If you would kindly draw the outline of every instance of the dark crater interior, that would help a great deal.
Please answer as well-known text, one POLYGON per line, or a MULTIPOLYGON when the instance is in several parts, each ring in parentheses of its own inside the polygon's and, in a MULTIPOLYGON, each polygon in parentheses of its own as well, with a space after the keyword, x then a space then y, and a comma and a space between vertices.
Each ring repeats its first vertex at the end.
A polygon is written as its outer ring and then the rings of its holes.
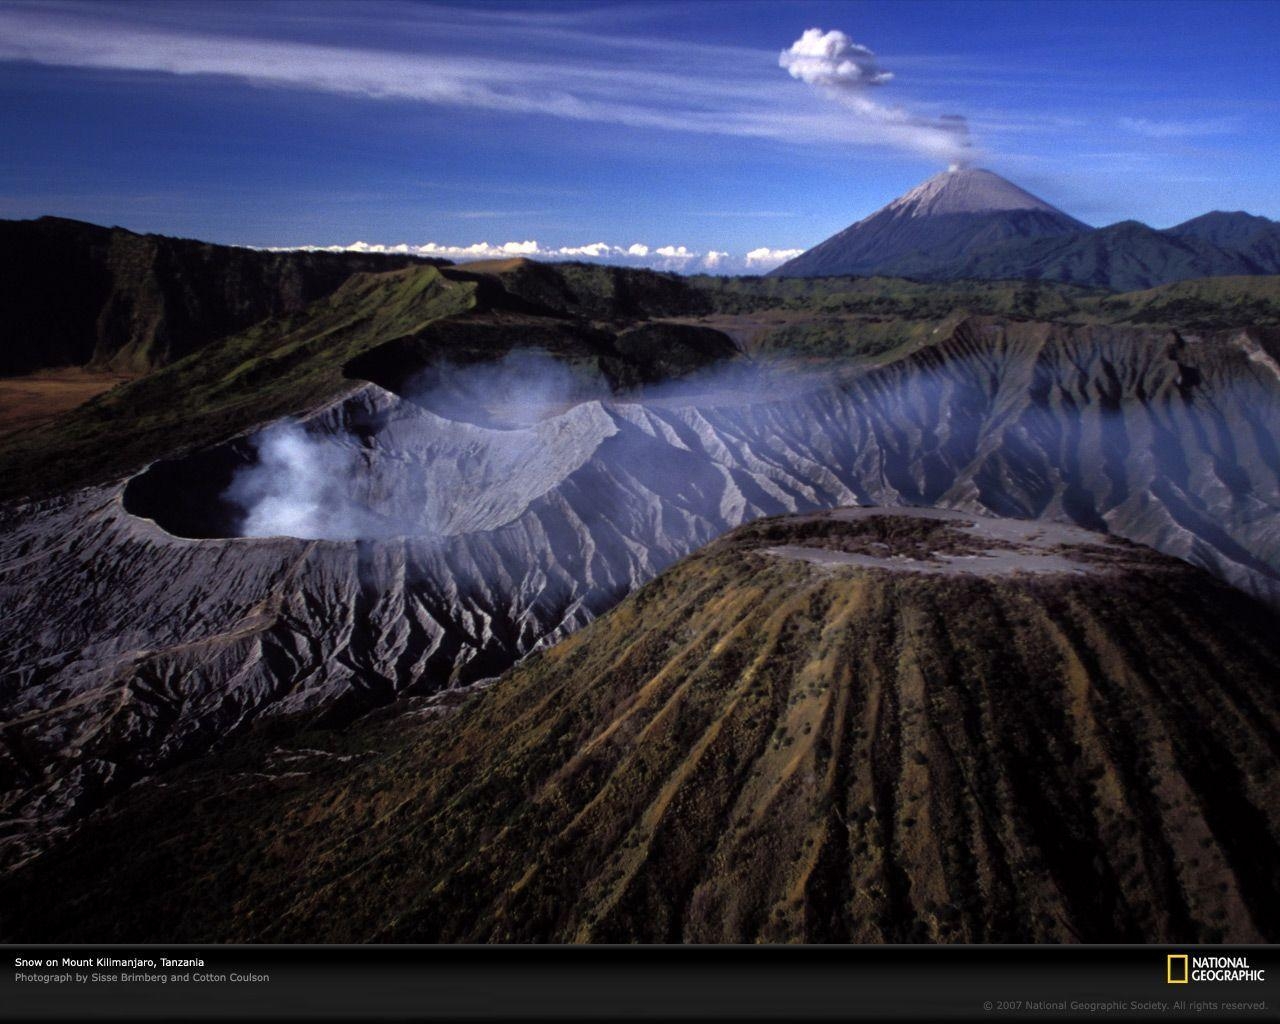
POLYGON ((128 482, 121 497, 125 510, 133 515, 153 520, 167 532, 176 536, 195 539, 238 537, 242 510, 223 496, 238 469, 254 464, 256 457, 253 447, 247 438, 239 438, 231 442, 174 459, 159 461, 128 482))

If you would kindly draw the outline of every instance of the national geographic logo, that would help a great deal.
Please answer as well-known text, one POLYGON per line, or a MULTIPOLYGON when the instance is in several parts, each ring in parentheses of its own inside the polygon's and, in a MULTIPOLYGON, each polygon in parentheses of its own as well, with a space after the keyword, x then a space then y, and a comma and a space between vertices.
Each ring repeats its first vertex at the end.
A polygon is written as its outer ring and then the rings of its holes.
POLYGON ((1187 984, 1191 982, 1265 982, 1266 968, 1251 968, 1247 956, 1194 956, 1187 954, 1168 954, 1166 966, 1166 983, 1171 984, 1187 984))

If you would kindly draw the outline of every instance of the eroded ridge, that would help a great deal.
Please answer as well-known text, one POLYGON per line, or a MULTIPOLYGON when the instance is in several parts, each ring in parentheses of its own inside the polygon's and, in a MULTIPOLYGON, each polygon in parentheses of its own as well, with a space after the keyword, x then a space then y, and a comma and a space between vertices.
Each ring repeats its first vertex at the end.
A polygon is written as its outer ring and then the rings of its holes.
MULTIPOLYGON (((405 697, 426 695, 497 675, 529 652, 549 647, 611 607, 653 575, 744 521, 843 506, 942 506, 969 516, 996 515, 1069 524, 1128 538, 1204 567, 1249 594, 1280 604, 1280 460, 1273 429, 1280 422, 1274 343, 1245 333, 1185 338, 1165 332, 966 321, 949 340, 841 384, 827 383, 748 399, 692 393, 657 400, 583 402, 518 430, 499 431, 445 418, 371 383, 300 420, 308 435, 341 449, 357 472, 343 491, 380 529, 338 536, 231 537, 236 531, 207 514, 248 455, 247 439, 175 461, 165 471, 172 486, 154 486, 150 496, 205 515, 205 539, 175 536, 160 506, 129 503, 135 488, 166 481, 159 466, 131 482, 6 511, 0 540, 0 802, 7 828, 0 840, 15 858, 41 847, 50 830, 78 819, 143 777, 166 770, 268 715, 320 714, 343 720, 405 697)), ((991 567, 994 555, 954 561, 955 568, 991 567)))

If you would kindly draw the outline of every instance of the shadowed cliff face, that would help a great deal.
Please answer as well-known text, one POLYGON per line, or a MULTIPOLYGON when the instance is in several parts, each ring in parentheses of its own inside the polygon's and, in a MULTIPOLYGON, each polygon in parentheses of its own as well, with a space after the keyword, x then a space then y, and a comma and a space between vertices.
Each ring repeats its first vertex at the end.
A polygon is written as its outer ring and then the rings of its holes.
POLYGON ((559 645, 527 661, 448 717, 367 722, 348 734, 259 741, 133 791, 121 806, 2 886, 8 940, 607 941, 780 942, 1275 941, 1280 913, 1280 713, 1275 612, 1178 560, 1073 527, 935 511, 858 509, 756 522, 698 552, 559 645), (51 907, 41 895, 54 885, 72 895, 51 907))
POLYGON ((7 284, 0 296, 0 321, 5 327, 6 343, 0 351, 0 374, 19 374, 46 367, 91 365, 127 372, 144 372, 175 361, 211 341, 269 317, 296 312, 317 299, 330 294, 355 273, 391 270, 410 265, 444 264, 448 261, 379 254, 264 251, 151 235, 50 217, 32 221, 0 221, 0 278, 7 284))
POLYGON ((49 828, 75 819, 139 777, 169 768, 265 715, 323 711, 334 721, 407 695, 423 695, 496 675, 520 657, 574 632, 668 565, 738 524, 758 516, 848 505, 935 505, 1102 528, 1191 561, 1265 601, 1280 599, 1280 465, 1272 430, 1280 418, 1280 377, 1272 351, 1250 334, 1191 338, 1129 330, 972 322, 944 343, 837 387, 798 385, 753 401, 711 382, 663 397, 582 402, 527 426, 502 430, 452 419, 370 384, 300 423, 308 442, 341 456, 339 486, 313 495, 322 512, 333 493, 358 517, 342 530, 312 529, 297 537, 236 538, 251 510, 223 500, 231 479, 255 460, 255 437, 157 468, 128 487, 95 489, 12 513, 0 549, 0 628, 3 632, 4 771, 11 861, 38 845, 49 828))

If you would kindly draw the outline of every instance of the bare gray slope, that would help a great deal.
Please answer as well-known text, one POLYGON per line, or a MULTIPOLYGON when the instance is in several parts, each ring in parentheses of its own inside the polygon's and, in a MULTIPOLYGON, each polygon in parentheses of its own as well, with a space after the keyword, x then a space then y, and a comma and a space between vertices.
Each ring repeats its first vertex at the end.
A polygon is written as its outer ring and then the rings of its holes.
POLYGON ((1180 560, 1073 526, 930 509, 853 508, 759 519, 707 545, 541 656, 529 660, 449 715, 375 715, 340 734, 258 735, 131 791, 64 845, 0 881, 0 933, 7 941, 360 942, 1265 942, 1280 936, 1280 662, 1280 615, 1180 560), (994 561, 976 574, 946 567, 994 561))
POLYGON ((956 169, 936 175, 894 201, 774 270, 770 276, 803 277, 879 273, 900 263, 911 265, 923 261, 932 267, 949 264, 973 253, 1010 240, 1056 237, 1090 230, 1087 226, 994 173, 981 169, 956 169))
POLYGON ((1004 178, 985 169, 959 168, 937 174, 889 204, 884 211, 913 218, 955 214, 966 214, 1029 210, 1062 216, 1061 211, 1004 178))
MULTIPOLYGON (((359 450, 362 475, 354 489, 373 517, 419 516, 416 533, 358 541, 281 538, 183 539, 124 509, 121 484, 10 512, 0 544, 0 753, 8 861, 18 860, 121 787, 203 750, 260 716, 325 709, 335 715, 496 675, 519 657, 582 626, 658 571, 737 524, 761 515, 849 505, 932 505, 1100 528, 1184 558, 1274 605, 1280 602, 1280 467, 1274 436, 1280 417, 1280 374, 1273 340, 1246 333, 1199 338, 1121 329, 1068 328, 969 321, 949 341, 838 387, 820 387, 751 405, 731 396, 580 404, 522 434, 449 421, 370 384, 311 417, 308 431, 359 450), (515 443, 519 467, 485 474, 485 453, 515 443), (372 416, 388 425, 372 435, 351 432, 372 416)), ((198 460, 192 460, 187 487, 211 486, 198 460)))

